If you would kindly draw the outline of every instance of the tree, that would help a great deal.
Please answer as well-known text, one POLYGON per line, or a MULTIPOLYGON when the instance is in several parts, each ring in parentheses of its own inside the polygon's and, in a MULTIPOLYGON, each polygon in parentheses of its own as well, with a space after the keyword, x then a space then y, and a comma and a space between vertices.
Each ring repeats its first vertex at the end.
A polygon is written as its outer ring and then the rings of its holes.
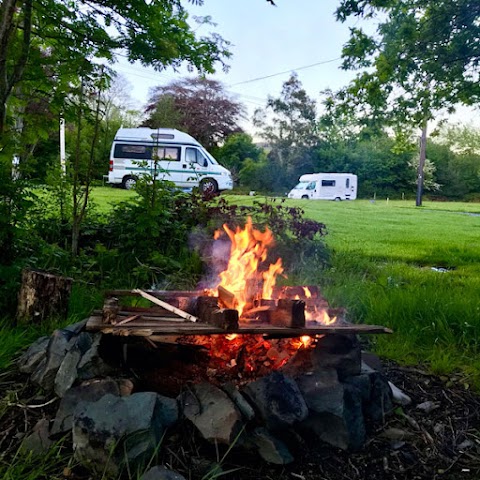
POLYGON ((239 173, 243 167, 246 160, 250 159, 253 163, 258 163, 264 156, 263 150, 254 144, 251 136, 245 133, 237 133, 228 137, 223 145, 212 152, 217 160, 231 171, 234 179, 237 179, 239 173))
POLYGON ((228 136, 241 131, 239 123, 244 114, 244 106, 233 99, 226 93, 222 84, 215 80, 197 77, 176 80, 165 86, 158 86, 152 90, 146 112, 150 116, 143 124, 151 128, 174 127, 187 132, 195 138, 207 148, 212 148, 225 140, 228 136))
POLYGON ((293 185, 297 180, 299 175, 313 171, 313 165, 311 153, 311 147, 318 143, 316 114, 316 102, 308 96, 296 74, 292 75, 283 85, 280 98, 268 97, 266 109, 255 111, 254 125, 261 130, 261 135, 267 142, 270 149, 268 159, 279 167, 272 186, 276 189, 285 188, 293 185))
MULTIPOLYGON (((178 67, 183 61, 203 72, 212 72, 217 61, 223 64, 224 58, 228 57, 227 43, 217 34, 206 37, 197 38, 188 21, 188 16, 180 0, 157 0, 150 2, 139 0, 128 2, 94 0, 65 2, 61 0, 43 0, 37 3, 30 0, 3 0, 0 6, 0 135, 4 134, 8 100, 15 88, 23 79, 26 72, 30 70, 28 61, 33 52, 43 52, 46 62, 51 65, 56 74, 56 68, 67 65, 71 72, 86 75, 96 70, 94 59, 98 58, 113 61, 117 52, 124 52, 130 62, 137 61, 161 70, 169 66, 178 67)), ((194 0, 199 4, 203 0, 194 0)))
POLYGON ((361 70, 351 85, 340 94, 346 102, 362 104, 365 118, 383 118, 392 123, 411 123, 422 130, 418 176, 417 206, 421 205, 427 130, 427 124, 440 109, 453 111, 457 103, 474 104, 480 100, 480 85, 478 81, 480 62, 480 3, 476 0, 342 0, 336 14, 338 20, 344 22, 350 17, 373 18, 378 20, 376 35, 369 35, 359 28, 350 28, 351 36, 343 49, 343 69, 361 70))

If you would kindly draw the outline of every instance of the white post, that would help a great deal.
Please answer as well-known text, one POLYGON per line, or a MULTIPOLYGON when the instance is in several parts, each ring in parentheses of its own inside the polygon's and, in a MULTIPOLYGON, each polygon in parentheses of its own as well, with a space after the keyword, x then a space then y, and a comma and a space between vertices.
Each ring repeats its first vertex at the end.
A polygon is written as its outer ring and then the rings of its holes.
POLYGON ((62 118, 60 118, 60 161, 61 167, 63 174, 66 174, 66 164, 65 143, 65 120, 62 118))

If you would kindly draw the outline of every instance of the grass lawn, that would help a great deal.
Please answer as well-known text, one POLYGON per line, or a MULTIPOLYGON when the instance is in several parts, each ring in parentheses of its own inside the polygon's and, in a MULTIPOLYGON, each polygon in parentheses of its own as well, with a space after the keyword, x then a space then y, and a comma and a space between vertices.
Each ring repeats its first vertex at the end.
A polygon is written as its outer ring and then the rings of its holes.
MULTIPOLYGON (((480 389, 480 204, 424 202, 424 207, 416 208, 413 201, 369 201, 339 202, 296 200, 287 203, 304 208, 306 216, 327 224, 326 244, 333 250, 331 267, 316 274, 315 283, 321 285, 326 297, 333 305, 347 307, 351 319, 363 323, 387 325, 396 332, 391 336, 378 336, 373 339, 378 354, 407 363, 429 362, 434 372, 447 374, 457 370, 463 372, 466 386, 474 385, 480 389)), ((232 201, 251 203, 253 198, 231 196, 232 201)), ((312 280, 309 273, 309 278, 295 279, 295 283, 312 280)))

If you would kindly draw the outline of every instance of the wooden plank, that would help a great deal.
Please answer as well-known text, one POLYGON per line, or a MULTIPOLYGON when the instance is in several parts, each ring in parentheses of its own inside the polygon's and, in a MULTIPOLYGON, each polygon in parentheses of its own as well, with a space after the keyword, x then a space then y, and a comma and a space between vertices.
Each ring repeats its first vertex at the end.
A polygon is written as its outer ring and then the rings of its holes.
POLYGON ((277 308, 269 312, 269 320, 272 325, 283 327, 296 328, 301 328, 305 327, 305 302, 301 300, 279 299, 277 304, 277 308))
POLYGON ((194 316, 167 303, 139 289, 135 289, 134 292, 136 292, 144 298, 150 301, 155 304, 156 304, 177 315, 191 322, 197 322, 198 318, 194 316))
POLYGON ((197 298, 196 312, 200 322, 205 322, 228 331, 235 331, 239 325, 239 315, 237 310, 233 309, 219 309, 218 300, 216 297, 206 296, 201 296, 197 298))
MULTIPOLYGON (((293 328, 262 324, 241 324, 235 333, 242 334, 250 334, 273 335, 286 338, 307 335, 344 334, 389 334, 393 333, 391 329, 383 326, 371 325, 357 325, 353 324, 331 325, 327 326, 308 322, 306 326, 302 328, 293 328)), ((140 331, 140 332, 151 331, 153 335, 207 335, 226 334, 226 330, 206 324, 183 322, 184 323, 169 322, 140 322, 136 320, 128 324, 118 327, 114 325, 103 325, 101 316, 91 316, 88 321, 86 328, 90 331, 102 331, 105 333, 118 334, 117 331, 131 332, 140 331)))

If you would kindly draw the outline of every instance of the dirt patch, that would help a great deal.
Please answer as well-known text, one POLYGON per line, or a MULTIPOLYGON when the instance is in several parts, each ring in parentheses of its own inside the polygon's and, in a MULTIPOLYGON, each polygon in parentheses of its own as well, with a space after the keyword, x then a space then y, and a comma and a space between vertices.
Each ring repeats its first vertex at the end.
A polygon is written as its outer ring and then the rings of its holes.
MULTIPOLYGON (((480 396, 468 390, 461 378, 440 378, 418 368, 402 367, 390 362, 385 367, 385 373, 392 382, 407 393, 414 400, 410 406, 398 408, 381 427, 368 425, 368 443, 359 453, 347 453, 308 439, 304 439, 292 432, 287 440, 298 461, 285 467, 272 467, 246 451, 233 449, 222 462, 223 453, 202 441, 188 425, 182 423, 163 446, 160 461, 191 479, 201 478, 210 472, 210 477, 221 468, 225 471, 238 468, 222 478, 243 480, 252 479, 298 480, 383 479, 405 480, 420 479, 480 479, 480 396), (425 403, 427 412, 416 407, 425 403)), ((13 370, 0 374, 2 397, 0 401, 0 448, 4 465, 14 456, 23 438, 30 432, 37 421, 43 418, 52 418, 59 403, 37 393, 31 385, 25 383, 27 377, 13 370)), ((73 468, 67 477, 76 480, 89 478, 87 471, 73 468)), ((63 478, 63 468, 72 452, 65 450, 65 461, 59 462, 58 478, 63 478)))

